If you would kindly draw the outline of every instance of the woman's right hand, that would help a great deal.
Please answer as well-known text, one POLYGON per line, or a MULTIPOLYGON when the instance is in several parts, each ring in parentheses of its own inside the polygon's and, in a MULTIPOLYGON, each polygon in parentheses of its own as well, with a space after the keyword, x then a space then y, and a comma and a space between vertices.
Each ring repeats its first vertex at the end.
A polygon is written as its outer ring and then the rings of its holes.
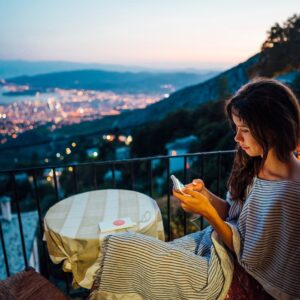
POLYGON ((204 181, 200 179, 195 179, 190 183, 185 185, 185 187, 194 191, 201 192, 202 192, 205 187, 204 181))

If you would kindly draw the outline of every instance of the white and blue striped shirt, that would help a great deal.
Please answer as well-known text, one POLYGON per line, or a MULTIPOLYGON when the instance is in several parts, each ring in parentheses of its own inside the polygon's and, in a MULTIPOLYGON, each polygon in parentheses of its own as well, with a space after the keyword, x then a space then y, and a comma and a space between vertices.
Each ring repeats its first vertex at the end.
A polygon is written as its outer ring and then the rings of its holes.
POLYGON ((272 181, 255 178, 252 189, 247 198, 244 204, 239 201, 231 202, 228 221, 232 226, 234 234, 233 245, 239 262, 245 269, 250 274, 261 283, 267 292, 277 299, 300 299, 300 187, 300 183, 295 181, 288 180, 272 181))

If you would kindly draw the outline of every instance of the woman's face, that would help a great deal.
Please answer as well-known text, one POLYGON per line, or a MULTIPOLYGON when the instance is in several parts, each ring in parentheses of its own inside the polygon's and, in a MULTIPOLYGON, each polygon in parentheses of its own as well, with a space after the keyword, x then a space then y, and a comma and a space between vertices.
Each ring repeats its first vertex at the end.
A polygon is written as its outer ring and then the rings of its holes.
POLYGON ((262 156, 263 154, 263 149, 258 143, 252 135, 249 128, 240 118, 233 114, 232 117, 234 123, 236 127, 236 134, 234 139, 239 145, 249 156, 253 157, 258 156, 262 156))

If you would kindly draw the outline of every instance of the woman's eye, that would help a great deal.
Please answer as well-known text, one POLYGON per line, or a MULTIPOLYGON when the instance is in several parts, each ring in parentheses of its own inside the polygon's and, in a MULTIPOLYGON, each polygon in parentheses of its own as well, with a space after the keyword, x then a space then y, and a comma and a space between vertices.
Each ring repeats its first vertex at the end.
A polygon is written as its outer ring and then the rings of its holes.
POLYGON ((243 133, 248 133, 250 131, 248 129, 244 129, 240 131, 243 133))

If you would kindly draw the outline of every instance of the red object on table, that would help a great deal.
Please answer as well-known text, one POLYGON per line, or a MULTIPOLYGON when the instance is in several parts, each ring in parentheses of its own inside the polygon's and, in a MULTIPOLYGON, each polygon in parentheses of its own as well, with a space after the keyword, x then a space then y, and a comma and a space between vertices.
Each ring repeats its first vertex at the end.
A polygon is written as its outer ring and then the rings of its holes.
POLYGON ((121 219, 118 219, 114 221, 113 224, 113 225, 120 226, 125 224, 125 221, 121 219))

